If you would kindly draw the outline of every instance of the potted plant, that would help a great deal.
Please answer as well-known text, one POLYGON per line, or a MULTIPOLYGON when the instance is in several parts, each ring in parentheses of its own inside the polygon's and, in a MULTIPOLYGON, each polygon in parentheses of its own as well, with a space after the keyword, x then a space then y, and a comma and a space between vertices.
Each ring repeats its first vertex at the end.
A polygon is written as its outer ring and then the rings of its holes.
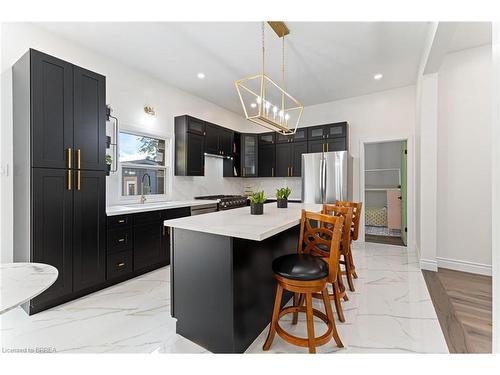
POLYGON ((250 196, 251 215, 262 215, 263 213, 263 205, 266 200, 266 198, 264 194, 264 191, 259 191, 261 192, 252 193, 250 196))
POLYGON ((105 159, 107 166, 107 175, 109 175, 111 170, 112 163, 112 159, 111 155, 107 154, 106 153, 105 159))
POLYGON ((288 197, 289 197, 291 193, 291 189, 288 187, 284 187, 276 190, 277 206, 279 208, 287 208, 288 201, 288 197))

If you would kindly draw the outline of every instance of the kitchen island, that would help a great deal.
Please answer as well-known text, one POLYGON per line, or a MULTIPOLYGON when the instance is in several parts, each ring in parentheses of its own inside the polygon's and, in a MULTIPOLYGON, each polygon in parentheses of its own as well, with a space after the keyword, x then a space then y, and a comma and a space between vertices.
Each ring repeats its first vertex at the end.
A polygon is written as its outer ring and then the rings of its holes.
MULTIPOLYGON (((177 333, 215 353, 243 353, 270 322, 274 300, 275 286, 271 266, 272 260, 279 256, 295 252, 297 247, 300 219, 302 209, 319 212, 322 205, 314 204, 290 203, 287 209, 277 209, 275 202, 264 205, 264 215, 250 215, 250 206, 236 209, 165 221, 164 225, 171 228, 171 314, 177 321, 176 329, 177 333)), ((287 294, 283 300, 284 304, 291 297, 287 294)))

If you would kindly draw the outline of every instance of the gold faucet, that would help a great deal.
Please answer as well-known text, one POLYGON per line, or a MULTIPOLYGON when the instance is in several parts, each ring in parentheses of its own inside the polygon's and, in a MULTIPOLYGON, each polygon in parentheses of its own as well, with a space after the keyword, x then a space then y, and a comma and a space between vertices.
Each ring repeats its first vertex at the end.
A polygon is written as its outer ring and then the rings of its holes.
POLYGON ((151 188, 151 179, 149 174, 148 173, 144 173, 141 180, 141 192, 140 203, 143 204, 145 203, 146 199, 146 197, 144 193, 144 179, 147 175, 148 179, 148 187, 151 188))

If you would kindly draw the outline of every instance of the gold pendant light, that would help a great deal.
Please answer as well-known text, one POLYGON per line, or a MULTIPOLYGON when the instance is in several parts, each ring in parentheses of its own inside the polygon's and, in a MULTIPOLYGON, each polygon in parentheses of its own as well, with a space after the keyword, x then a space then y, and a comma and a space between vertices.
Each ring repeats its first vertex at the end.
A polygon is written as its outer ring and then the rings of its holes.
POLYGON ((246 119, 266 128, 286 135, 295 133, 303 111, 303 105, 285 90, 285 54, 284 56, 285 36, 290 32, 283 22, 274 21, 268 22, 271 27, 282 40, 282 81, 281 86, 265 74, 265 47, 264 43, 265 29, 265 22, 262 23, 262 73, 237 80, 235 84, 246 118, 246 119))

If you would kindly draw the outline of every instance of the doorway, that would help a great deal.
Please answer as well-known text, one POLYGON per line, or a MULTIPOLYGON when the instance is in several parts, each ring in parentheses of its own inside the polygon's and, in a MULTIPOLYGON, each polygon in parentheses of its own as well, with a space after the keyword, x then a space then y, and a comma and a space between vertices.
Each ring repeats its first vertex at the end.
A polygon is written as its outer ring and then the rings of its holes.
POLYGON ((408 241, 407 204, 408 200, 407 185, 407 159, 408 153, 406 140, 379 142, 365 144, 364 153, 364 203, 365 207, 364 214, 365 241, 379 243, 402 246, 407 246, 408 241))

